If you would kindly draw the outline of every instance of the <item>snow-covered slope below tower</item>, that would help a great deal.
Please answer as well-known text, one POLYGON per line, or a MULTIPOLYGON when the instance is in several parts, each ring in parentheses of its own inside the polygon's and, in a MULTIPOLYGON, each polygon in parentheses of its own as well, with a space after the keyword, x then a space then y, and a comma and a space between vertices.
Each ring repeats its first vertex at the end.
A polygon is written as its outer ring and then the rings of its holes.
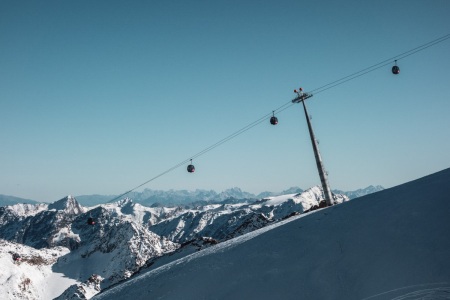
POLYGON ((227 241, 150 271, 97 295, 95 299, 269 299, 420 299, 447 299, 450 292, 450 217, 450 168, 437 173, 405 184, 335 206, 318 210, 291 218, 227 241))

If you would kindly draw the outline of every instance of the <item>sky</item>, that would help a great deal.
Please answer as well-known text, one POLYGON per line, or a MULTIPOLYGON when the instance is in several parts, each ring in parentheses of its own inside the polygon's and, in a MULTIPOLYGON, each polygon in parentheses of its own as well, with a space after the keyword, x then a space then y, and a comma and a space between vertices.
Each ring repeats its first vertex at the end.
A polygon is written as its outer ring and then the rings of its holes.
MULTIPOLYGON (((294 96, 293 90, 301 86, 307 92, 446 35, 450 33, 450 1, 224 1, 0 1, 0 193, 50 203, 68 195, 118 195, 159 175, 289 102, 294 96)), ((449 167, 450 140, 448 136, 450 105, 447 89, 450 82, 450 39, 398 61, 401 75, 392 75, 389 65, 313 96, 307 104, 332 189, 352 190, 372 185, 381 185, 387 188, 449 167)), ((273 126, 264 122, 194 159, 195 173, 186 172, 187 163, 139 188, 156 189, 203 189, 221 191, 234 186, 255 194, 265 191, 278 192, 295 185, 305 189, 320 183, 304 115, 300 105, 294 105, 276 113, 280 124, 273 126)))

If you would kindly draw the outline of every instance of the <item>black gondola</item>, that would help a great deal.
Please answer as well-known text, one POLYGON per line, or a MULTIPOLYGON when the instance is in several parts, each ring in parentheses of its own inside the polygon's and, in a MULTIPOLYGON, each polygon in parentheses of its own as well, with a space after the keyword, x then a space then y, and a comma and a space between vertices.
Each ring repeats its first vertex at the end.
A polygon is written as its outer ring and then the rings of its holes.
POLYGON ((274 112, 273 110, 273 115, 270 119, 270 123, 273 125, 277 125, 278 124, 278 120, 277 117, 274 116, 274 112))
POLYGON ((195 170, 195 168, 193 164, 192 163, 192 159, 190 160, 191 162, 187 167, 187 171, 190 173, 193 173, 195 170))
POLYGON ((89 219, 88 217, 87 224, 90 225, 95 225, 95 221, 91 216, 89 219))
POLYGON ((400 73, 400 69, 397 65, 397 61, 395 59, 395 64, 392 68, 392 73, 396 75, 398 75, 400 73))

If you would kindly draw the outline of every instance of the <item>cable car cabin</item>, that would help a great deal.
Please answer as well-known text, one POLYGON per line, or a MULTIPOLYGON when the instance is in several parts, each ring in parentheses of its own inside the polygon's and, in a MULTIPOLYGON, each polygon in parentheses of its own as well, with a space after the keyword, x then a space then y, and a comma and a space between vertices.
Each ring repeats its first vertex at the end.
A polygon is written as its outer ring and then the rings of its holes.
POLYGON ((273 110, 273 114, 271 118, 270 117, 270 122, 272 125, 276 125, 278 124, 278 120, 276 116, 275 118, 274 112, 273 110))
POLYGON ((193 164, 191 164, 187 166, 187 170, 190 174, 191 173, 195 172, 195 168, 193 164))
POLYGON ((400 73, 400 68, 396 65, 392 67, 392 73, 396 75, 400 73))
POLYGON ((270 118, 270 124, 275 125, 279 124, 278 123, 278 121, 277 117, 273 116, 270 118))
POLYGON ((392 68, 392 73, 396 75, 400 73, 400 69, 397 65, 397 60, 395 60, 394 63, 395 64, 392 68))
POLYGON ((95 225, 95 221, 91 216, 89 219, 88 217, 87 224, 90 225, 95 225))

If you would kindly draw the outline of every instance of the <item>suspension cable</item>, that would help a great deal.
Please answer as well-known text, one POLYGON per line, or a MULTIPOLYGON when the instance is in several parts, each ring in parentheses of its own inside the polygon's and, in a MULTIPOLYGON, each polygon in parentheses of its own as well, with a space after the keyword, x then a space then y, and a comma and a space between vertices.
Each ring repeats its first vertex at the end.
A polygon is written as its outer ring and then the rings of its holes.
POLYGON ((397 55, 391 58, 382 61, 376 64, 366 68, 334 81, 312 90, 310 92, 315 94, 320 93, 331 88, 344 83, 371 72, 390 64, 395 60, 397 61, 424 50, 428 48, 444 41, 450 38, 450 34, 448 34, 429 42, 397 55))
MULTIPOLYGON (((170 172, 185 164, 193 159, 201 156, 225 143, 251 129, 266 120, 269 115, 275 115, 275 112, 280 113, 293 105, 292 101, 289 101, 276 109, 269 113, 263 116, 242 128, 206 148, 182 161, 172 167, 137 186, 123 193, 107 202, 113 202, 141 187, 170 172)), ((326 84, 312 90, 309 92, 316 94, 320 93, 337 86, 357 78, 391 64, 394 60, 398 61, 442 42, 450 38, 450 33, 441 37, 414 48, 388 59, 382 61, 376 64, 326 84)))

